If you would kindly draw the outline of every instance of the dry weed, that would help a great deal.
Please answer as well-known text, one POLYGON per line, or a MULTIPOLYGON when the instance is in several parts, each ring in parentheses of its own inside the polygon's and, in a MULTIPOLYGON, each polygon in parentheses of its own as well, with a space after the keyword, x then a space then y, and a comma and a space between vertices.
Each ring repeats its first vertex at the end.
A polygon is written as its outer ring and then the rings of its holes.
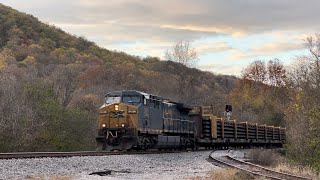
POLYGON ((273 168, 275 171, 284 172, 288 173, 302 176, 311 178, 312 179, 320 179, 320 175, 318 173, 318 175, 309 167, 305 167, 294 165, 288 164, 290 163, 283 162, 281 163, 280 163, 273 168))
POLYGON ((252 163, 266 166, 272 166, 277 164, 278 163, 279 155, 275 154, 271 149, 251 149, 247 155, 246 158, 250 159, 250 160, 252 163))
POLYGON ((320 179, 320 175, 319 175, 313 171, 310 167, 304 167, 296 165, 294 165, 287 160, 285 156, 281 156, 277 151, 269 149, 251 149, 247 155, 246 158, 250 159, 251 162, 255 164, 259 164, 280 172, 285 172, 287 173, 301 176, 308 177, 312 179, 320 179))
POLYGON ((210 173, 209 179, 220 180, 242 180, 244 179, 249 180, 253 180, 254 178, 253 176, 249 174, 242 171, 239 171, 234 169, 226 168, 228 169, 223 169, 215 170, 211 172, 210 173))

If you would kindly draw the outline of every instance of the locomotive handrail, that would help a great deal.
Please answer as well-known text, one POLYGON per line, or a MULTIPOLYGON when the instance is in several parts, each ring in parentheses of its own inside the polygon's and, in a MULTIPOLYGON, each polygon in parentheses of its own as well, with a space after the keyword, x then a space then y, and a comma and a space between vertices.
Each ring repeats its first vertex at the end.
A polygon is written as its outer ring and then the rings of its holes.
POLYGON ((163 119, 167 120, 167 119, 176 121, 179 120, 177 121, 182 121, 195 122, 191 120, 180 119, 168 118, 164 118, 163 116, 163 119))

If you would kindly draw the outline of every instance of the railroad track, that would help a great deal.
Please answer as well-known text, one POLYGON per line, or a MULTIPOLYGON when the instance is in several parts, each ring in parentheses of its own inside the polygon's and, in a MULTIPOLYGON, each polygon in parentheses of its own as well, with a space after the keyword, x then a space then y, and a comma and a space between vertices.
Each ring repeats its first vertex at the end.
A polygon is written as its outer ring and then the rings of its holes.
POLYGON ((29 152, 9 153, 0 153, 0 159, 13 159, 34 158, 55 157, 59 158, 62 157, 84 156, 102 156, 117 155, 121 155, 142 154, 156 154, 173 153, 177 153, 195 151, 209 151, 204 149, 199 149, 201 150, 182 150, 178 151, 178 150, 157 151, 151 151, 153 150, 147 151, 114 151, 110 152, 104 151, 85 151, 65 152, 29 152))
POLYGON ((216 157, 212 157, 210 154, 210 158, 215 162, 216 162, 221 165, 227 166, 241 170, 259 177, 264 177, 268 179, 281 180, 285 179, 296 180, 302 180, 311 179, 309 178, 295 175, 276 171, 269 169, 265 167, 248 162, 237 159, 234 158, 228 155, 216 157))

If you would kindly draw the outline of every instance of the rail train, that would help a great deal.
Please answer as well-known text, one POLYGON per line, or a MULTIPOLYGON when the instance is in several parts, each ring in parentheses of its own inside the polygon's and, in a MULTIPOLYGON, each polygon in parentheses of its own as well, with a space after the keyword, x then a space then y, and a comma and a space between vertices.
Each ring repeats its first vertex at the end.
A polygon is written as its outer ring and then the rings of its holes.
MULTIPOLYGON (((106 95, 104 104, 99 108, 98 127, 98 133, 96 140, 98 148, 104 150, 127 150, 138 149, 142 150, 151 149, 185 149, 190 148, 195 149, 200 147, 211 148, 221 148, 233 146, 273 146, 280 147, 284 144, 286 139, 285 128, 254 124, 246 122, 238 122, 235 120, 229 120, 229 118, 218 118, 214 115, 212 106, 195 106, 191 107, 180 103, 170 101, 161 97, 133 90, 125 90, 111 92, 106 95)), ((232 110, 232 106, 226 105, 226 111, 228 115, 232 110)))

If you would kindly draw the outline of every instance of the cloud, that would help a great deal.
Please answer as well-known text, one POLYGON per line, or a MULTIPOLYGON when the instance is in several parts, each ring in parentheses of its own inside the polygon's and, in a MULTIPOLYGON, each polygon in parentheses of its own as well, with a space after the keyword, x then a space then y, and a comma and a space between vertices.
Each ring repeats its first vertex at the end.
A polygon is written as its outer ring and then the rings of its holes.
MULTIPOLYGON (((120 25, 137 24, 140 28, 155 27, 162 29, 173 29, 182 33, 190 31, 197 32, 199 36, 203 33, 213 33, 213 35, 227 34, 236 36, 278 30, 299 30, 309 28, 320 29, 320 25, 316 22, 314 18, 320 16, 320 12, 318 9, 320 2, 316 0, 309 0, 308 2, 297 0, 284 0, 280 1, 276 0, 262 1, 249 0, 245 1, 229 1, 207 0, 198 1, 186 0, 171 1, 167 0, 160 1, 152 0, 148 1, 130 0, 109 0, 111 1, 97 0, 90 1, 84 0, 71 0, 67 1, 57 0, 49 0, 45 1, 37 0, 30 0, 27 2, 22 2, 18 0, 1 0, 6 4, 26 10, 46 18, 51 17, 51 21, 58 24, 65 23, 90 23, 99 24, 104 22, 113 21, 119 22, 120 25), (27 6, 30 4, 34 6, 27 6)), ((189 38, 187 33, 184 38, 189 38)))
POLYGON ((249 59, 256 58, 254 57, 258 56, 258 54, 254 54, 250 52, 244 52, 240 50, 236 49, 234 49, 230 51, 230 56, 229 54, 228 59, 234 60, 249 59))
POLYGON ((280 53, 287 53, 291 51, 300 50, 301 50, 305 47, 303 47, 303 43, 295 42, 297 43, 283 42, 270 42, 272 43, 268 43, 257 45, 246 50, 232 49, 229 51, 230 55, 228 57, 233 60, 253 59, 257 59, 268 56, 275 56, 280 53))
POLYGON ((123 23, 140 22, 146 24, 155 24, 169 28, 196 31, 204 31, 233 34, 256 33, 268 31, 276 29, 288 30, 301 29, 305 27, 320 27, 313 19, 320 15, 318 8, 320 3, 315 0, 311 0, 307 2, 296 0, 270 0, 266 2, 256 2, 255 0, 239 1, 219 1, 210 0, 196 1, 188 0, 172 1, 166 0, 160 1, 152 0, 148 1, 130 0, 110 1, 106 2, 102 0, 95 0, 91 2, 84 0, 77 2, 74 0, 73 3, 76 8, 75 12, 70 12, 83 15, 84 19, 90 19, 93 21, 99 21, 107 19, 117 19, 123 23))
POLYGON ((162 58, 164 56, 164 52, 163 49, 165 49, 170 45, 165 43, 155 44, 137 43, 135 44, 130 44, 125 46, 127 47, 122 47, 120 46, 116 48, 119 49, 125 49, 127 53, 132 54, 146 56, 153 56, 162 58))
POLYGON ((231 45, 230 47, 226 42, 206 41, 197 41, 192 44, 195 49, 197 50, 198 54, 205 55, 207 54, 227 51, 232 49, 231 45))
POLYGON ((194 40, 199 38, 208 36, 215 35, 215 33, 209 32, 203 32, 187 30, 179 30, 161 27, 154 25, 147 25, 136 23, 138 24, 128 24, 105 22, 107 23, 95 24, 81 24, 59 23, 55 23, 55 25, 70 32, 73 32, 79 35, 83 35, 89 39, 98 35, 102 38, 104 38, 107 43, 109 42, 112 43, 115 41, 130 41, 134 43, 138 41, 151 42, 149 43, 164 42, 175 42, 181 40, 194 40))
POLYGON ((237 64, 231 64, 213 63, 208 63, 210 64, 201 65, 200 64, 198 68, 205 71, 209 71, 213 72, 217 74, 223 74, 234 75, 239 76, 241 74, 241 70, 245 67, 243 65, 237 64))
POLYGON ((205 26, 196 26, 188 25, 184 26, 170 25, 161 25, 161 27, 166 28, 180 30, 188 30, 202 32, 210 32, 223 35, 231 35, 235 37, 240 37, 245 35, 246 33, 246 32, 240 29, 236 30, 234 28, 230 27, 223 27, 205 26))
POLYGON ((259 54, 273 54, 281 52, 285 52, 295 50, 301 49, 303 48, 303 44, 299 43, 299 44, 287 42, 274 42, 272 43, 264 44, 260 46, 251 48, 250 50, 252 53, 259 54))

